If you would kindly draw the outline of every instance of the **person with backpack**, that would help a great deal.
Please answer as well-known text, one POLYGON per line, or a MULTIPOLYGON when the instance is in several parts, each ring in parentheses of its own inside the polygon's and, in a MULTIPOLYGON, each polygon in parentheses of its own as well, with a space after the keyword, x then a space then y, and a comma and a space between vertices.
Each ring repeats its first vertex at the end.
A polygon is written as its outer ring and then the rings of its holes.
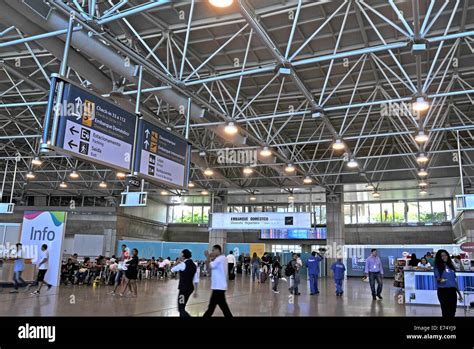
POLYGON ((343 281, 346 268, 342 262, 342 258, 338 258, 336 262, 332 264, 331 269, 333 271, 333 275, 336 289, 336 296, 342 296, 343 292, 343 281))
POLYGON ((309 281, 310 285, 310 295, 317 295, 319 294, 318 283, 318 279, 320 271, 320 262, 322 259, 322 257, 314 251, 311 254, 311 255, 306 262, 306 266, 308 270, 309 281))
POLYGON ((301 259, 298 262, 299 256, 295 252, 292 256, 292 259, 288 264, 285 271, 286 275, 290 277, 290 286, 289 290, 290 294, 298 295, 302 294, 299 291, 300 276, 299 273, 302 266, 301 259))
POLYGON ((273 286, 272 291, 275 293, 279 293, 278 288, 279 280, 281 277, 281 271, 282 267, 279 261, 279 257, 275 257, 273 262, 272 266, 273 286))

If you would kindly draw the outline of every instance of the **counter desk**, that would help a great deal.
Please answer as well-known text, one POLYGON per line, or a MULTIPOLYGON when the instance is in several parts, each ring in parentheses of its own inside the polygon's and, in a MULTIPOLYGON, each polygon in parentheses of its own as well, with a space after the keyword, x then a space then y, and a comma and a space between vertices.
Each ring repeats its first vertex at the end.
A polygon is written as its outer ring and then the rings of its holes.
MULTIPOLYGON (((418 304, 439 305, 438 296, 437 298, 436 281, 433 269, 427 271, 419 270, 409 270, 405 269, 404 274, 405 300, 406 304, 418 304)), ((457 271, 456 274, 459 288, 462 293, 467 287, 474 288, 474 271, 457 271)), ((464 302, 458 301, 458 306, 464 306, 464 302)))

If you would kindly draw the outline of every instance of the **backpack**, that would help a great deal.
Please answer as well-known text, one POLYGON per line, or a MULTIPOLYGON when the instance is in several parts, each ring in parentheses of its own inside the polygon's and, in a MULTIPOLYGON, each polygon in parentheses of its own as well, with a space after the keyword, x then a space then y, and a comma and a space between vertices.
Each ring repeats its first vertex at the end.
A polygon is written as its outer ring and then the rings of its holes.
POLYGON ((286 265, 285 270, 285 276, 289 277, 295 274, 295 269, 292 263, 292 261, 291 261, 286 265))

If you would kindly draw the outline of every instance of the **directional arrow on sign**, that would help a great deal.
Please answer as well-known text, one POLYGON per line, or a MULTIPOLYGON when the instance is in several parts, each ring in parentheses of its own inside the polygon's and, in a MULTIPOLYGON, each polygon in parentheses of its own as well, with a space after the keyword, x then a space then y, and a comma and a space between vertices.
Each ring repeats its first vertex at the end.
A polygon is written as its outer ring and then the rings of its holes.
POLYGON ((145 149, 147 149, 149 145, 149 144, 148 140, 146 140, 144 141, 145 149))
POLYGON ((72 148, 79 146, 72 141, 74 140, 70 140, 68 143, 68 144, 71 150, 72 149, 74 149, 72 148))
POLYGON ((79 96, 75 98, 75 107, 76 115, 76 120, 79 120, 81 118, 82 110, 82 100, 79 96))
POLYGON ((148 138, 150 134, 150 133, 149 129, 146 129, 145 132, 146 138, 148 138))
POLYGON ((71 128, 69 129, 72 135, 76 134, 74 133, 78 133, 80 132, 76 130, 75 127, 76 126, 71 126, 73 127, 69 127, 71 128))

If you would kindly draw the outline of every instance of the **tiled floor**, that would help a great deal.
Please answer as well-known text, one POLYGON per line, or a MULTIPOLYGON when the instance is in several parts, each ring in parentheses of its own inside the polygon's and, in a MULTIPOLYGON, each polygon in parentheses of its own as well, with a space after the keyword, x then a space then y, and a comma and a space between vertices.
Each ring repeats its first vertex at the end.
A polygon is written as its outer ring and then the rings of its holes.
MULTIPOLYGON (((303 281, 300 290, 303 295, 293 298, 289 297, 288 284, 281 280, 279 294, 271 293, 271 281, 264 284, 253 284, 248 277, 238 275, 235 281, 230 282, 227 299, 234 316, 436 316, 440 316, 440 309, 436 306, 418 306, 398 304, 398 290, 392 287, 390 281, 386 280, 383 293, 384 301, 372 301, 368 284, 356 278, 351 278, 345 281, 345 292, 342 298, 335 296, 333 283, 323 278, 320 282, 320 296, 309 296, 307 283, 303 281)), ((40 296, 32 296, 28 293, 10 294, 8 287, 0 292, 0 316, 177 316, 177 280, 148 280, 139 282, 138 298, 121 297, 110 295, 112 288, 108 286, 93 288, 89 286, 62 286, 48 291, 44 290, 40 296)), ((190 298, 187 309, 192 316, 201 316, 207 307, 210 294, 209 278, 202 278, 197 295, 190 298)), ((458 307, 457 316, 464 316, 464 310, 458 307)), ((217 309, 215 315, 222 316, 221 310, 217 309)))

